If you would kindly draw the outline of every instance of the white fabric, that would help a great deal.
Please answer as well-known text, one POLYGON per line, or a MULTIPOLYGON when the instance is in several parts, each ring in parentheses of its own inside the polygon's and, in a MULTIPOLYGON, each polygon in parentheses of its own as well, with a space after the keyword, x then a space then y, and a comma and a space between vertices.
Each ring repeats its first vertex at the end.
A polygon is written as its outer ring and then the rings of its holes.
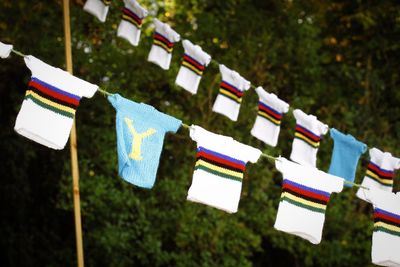
POLYGON ((93 15, 98 18, 101 22, 105 22, 109 8, 109 6, 104 4, 101 0, 87 0, 87 2, 85 4, 83 9, 87 12, 93 15))
MULTIPOLYGON (((154 63, 164 69, 167 70, 169 69, 172 56, 172 53, 168 53, 167 51, 162 48, 158 46, 153 44, 150 51, 148 58, 148 61, 154 63)), ((172 43, 177 42, 180 40, 180 35, 175 31, 167 24, 160 21, 158 19, 154 19, 153 24, 154 22, 156 32, 160 33, 162 35, 172 43)))
MULTIPOLYGON (((278 209, 277 216, 274 227, 278 230, 302 237, 314 244, 318 244, 321 240, 323 227, 325 219, 325 214, 313 211, 281 200, 278 209)), ((281 172, 284 179, 300 184, 304 186, 329 193, 335 192, 338 193, 342 191, 344 183, 344 179, 331 175, 312 167, 298 164, 290 161, 284 158, 280 157, 275 163, 277 169, 281 172)))
MULTIPOLYGON (((136 27, 136 26, 129 22, 124 20, 121 20, 117 32, 117 36, 122 38, 128 41, 131 45, 136 46, 138 46, 140 38, 141 33, 141 29, 136 27)), ((136 0, 124 0, 125 6, 128 9, 134 13, 140 18, 143 19, 148 15, 148 11, 138 4, 136 0)))
POLYGON ((3 58, 8 58, 13 48, 13 45, 11 45, 0 42, 0 57, 3 58))
MULTIPOLYGON (((240 108, 240 104, 227 97, 220 93, 219 93, 214 103, 212 110, 223 115, 224 115, 233 121, 237 121, 238 116, 240 108)), ((251 83, 239 75, 239 73, 228 68, 224 65, 220 64, 219 67, 222 78, 223 81, 227 82, 235 87, 240 91, 247 91, 250 87, 251 83)))
MULTIPOLYGON (((400 237, 395 235, 390 234, 382 231, 374 231, 372 237, 372 246, 371 253, 372 263, 382 266, 400 266, 400 255, 399 251, 400 245, 400 237)), ((385 191, 377 188, 374 188, 370 190, 361 189, 364 191, 363 194, 369 202, 373 204, 374 209, 379 209, 392 214, 400 218, 400 193, 394 194, 394 193, 385 191)))
MULTIPOLYGON (((192 94, 196 94, 198 89, 199 84, 202 76, 200 76, 183 66, 181 66, 178 73, 175 83, 192 94)), ((199 62, 205 66, 207 66, 211 61, 211 56, 202 50, 200 46, 192 44, 189 40, 183 40, 182 43, 185 53, 199 62)))
MULTIPOLYGON (((21 135, 41 144, 54 149, 63 149, 68 139, 73 122, 72 118, 66 117, 38 105, 30 99, 25 99, 22 104, 21 110, 18 114, 15 125, 14 130, 21 135)), ((24 58, 26 66, 32 71, 32 78, 36 78, 61 90, 77 96, 91 98, 97 90, 98 86, 87 82, 76 77, 61 69, 53 67, 32 56, 27 56, 24 58)))
MULTIPOLYGON (((275 147, 277 144, 280 131, 280 126, 278 126, 267 119, 260 116, 257 116, 253 127, 251 131, 251 134, 258 139, 271 146, 275 147)), ((267 93, 262 87, 257 87, 255 90, 259 97, 259 102, 263 103, 283 115, 283 113, 287 113, 289 109, 289 104, 282 100, 278 98, 275 94, 271 93, 267 93)))
MULTIPOLYGON (((242 181, 237 181, 222 177, 200 169, 194 171, 192 183, 188 192, 187 199, 191 201, 205 204, 225 211, 229 213, 233 213, 237 212, 242 186, 242 181)), ((196 125, 192 125, 190 131, 190 137, 197 142, 197 148, 202 147, 207 149, 247 163, 249 161, 253 163, 257 162, 262 152, 260 150, 236 141, 231 137, 220 135, 210 132, 196 125)))
MULTIPOLYGON (((316 164, 318 148, 315 148, 296 138, 294 138, 292 145, 292 149, 290 159, 296 162, 304 165, 308 165, 316 168, 316 164)), ((305 114, 304 112, 299 109, 294 109, 293 114, 296 120, 296 124, 301 126, 309 131, 310 131, 316 135, 321 136, 326 134, 329 128, 329 126, 319 121, 316 116, 312 115, 305 114)))
MULTIPOLYGON (((392 171, 396 170, 400 168, 400 158, 393 157, 391 153, 387 152, 383 152, 376 148, 372 148, 369 150, 370 158, 370 162, 376 165, 380 168, 388 171, 392 171)), ((366 175, 363 179, 362 186, 369 188, 377 188, 385 191, 392 192, 394 186, 385 186, 375 180, 371 178, 366 175)), ((361 188, 357 191, 356 195, 361 199, 368 202, 364 195, 363 191, 361 188)))

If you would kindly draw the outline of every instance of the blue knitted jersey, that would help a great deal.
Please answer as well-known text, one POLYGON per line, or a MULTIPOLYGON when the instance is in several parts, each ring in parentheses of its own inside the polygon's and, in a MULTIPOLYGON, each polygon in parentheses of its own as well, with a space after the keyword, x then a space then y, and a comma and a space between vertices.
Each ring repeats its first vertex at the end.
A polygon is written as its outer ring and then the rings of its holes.
POLYGON ((158 111, 152 106, 142 103, 136 103, 122 97, 118 94, 108 96, 108 100, 116 110, 116 122, 117 144, 119 175, 125 180, 137 186, 145 188, 152 188, 154 184, 159 163, 164 137, 167 132, 176 132, 182 123, 182 121, 158 111))
POLYGON ((360 156, 366 151, 367 145, 355 139, 352 135, 348 134, 346 135, 333 128, 330 131, 330 135, 334 142, 333 153, 329 170, 329 173, 343 178, 348 181, 354 182, 356 169, 360 156))

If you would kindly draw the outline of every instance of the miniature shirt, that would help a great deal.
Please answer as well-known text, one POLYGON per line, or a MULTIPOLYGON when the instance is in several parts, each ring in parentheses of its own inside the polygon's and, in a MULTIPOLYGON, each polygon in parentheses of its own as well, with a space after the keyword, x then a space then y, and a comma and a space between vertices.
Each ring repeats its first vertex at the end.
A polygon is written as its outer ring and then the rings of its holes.
POLYGON ((239 114, 240 106, 244 92, 250 88, 250 82, 246 80, 242 77, 235 71, 229 69, 225 66, 221 64, 219 67, 222 78, 220 85, 219 93, 217 97, 213 106, 213 111, 224 115, 233 121, 237 121, 238 116, 239 114))
POLYGON ((183 122, 173 117, 158 111, 152 106, 142 103, 137 103, 122 97, 118 94, 113 95, 108 96, 108 100, 116 110, 116 125, 117 141, 118 163, 119 175, 126 181, 139 187, 146 188, 152 188, 155 181, 164 139, 166 133, 169 132, 175 133, 183 122))
MULTIPOLYGON (((344 178, 347 181, 354 182, 356 169, 360 156, 366 151, 367 147, 365 144, 355 139, 352 135, 348 134, 346 135, 333 128, 330 131, 330 136, 334 141, 334 145, 332 157, 331 162, 328 173, 344 178)), ((351 188, 351 185, 345 185, 351 188)))
POLYGON ((196 125, 192 125, 190 129, 190 135, 191 139, 197 142, 197 150, 196 161, 192 183, 188 192, 187 199, 191 201, 205 204, 225 211, 229 213, 233 213, 237 212, 246 164, 248 161, 255 163, 261 155, 261 151, 257 149, 234 140, 232 137, 220 135, 210 132, 196 125))
MULTIPOLYGON (((370 160, 368 164, 366 173, 362 182, 362 186, 369 188, 377 188, 385 191, 392 192, 393 188, 393 181, 395 173, 394 171, 400 168, 400 158, 393 157, 391 153, 387 152, 383 152, 376 148, 372 148, 369 150, 370 160)), ((362 191, 361 188, 357 191, 356 195, 361 199, 368 202, 363 193, 363 189, 362 191)))
POLYGON ((290 159, 298 163, 311 166, 316 167, 316 158, 318 150, 322 136, 326 134, 329 126, 319 121, 316 116, 312 115, 308 115, 298 109, 293 110, 293 114, 296 120, 295 136, 293 141, 291 154, 290 159))
POLYGON ((97 90, 98 86, 87 82, 76 77, 61 69, 53 67, 32 56, 24 56, 25 65, 32 71, 32 76, 27 89, 23 103, 17 117, 14 129, 17 133, 45 146, 55 149, 63 149, 68 139, 76 110, 82 97, 91 98, 97 90))
POLYGON ((139 44, 143 19, 148 15, 148 11, 138 4, 136 0, 124 0, 125 7, 122 10, 122 19, 118 27, 117 36, 122 38, 128 41, 131 45, 136 46, 139 44))
POLYGON ((271 93, 267 93, 262 87, 257 87, 255 90, 259 97, 258 110, 256 120, 252 129, 251 134, 258 139, 271 146, 274 147, 277 145, 280 129, 281 121, 284 113, 288 112, 289 108, 289 104, 278 98, 275 94, 271 93))
POLYGON ((320 243, 321 239, 327 205, 329 201, 331 193, 335 192, 338 193, 342 191, 344 181, 342 178, 331 175, 321 171, 313 167, 298 164, 281 157, 275 161, 276 169, 281 172, 283 177, 282 188, 282 192, 278 209, 276 221, 274 227, 278 230, 299 236, 314 244, 320 243))
POLYGON ((3 58, 8 58, 13 48, 13 45, 11 45, 0 42, 0 57, 3 58))
POLYGON ((165 70, 169 69, 172 56, 173 46, 174 48, 174 43, 180 41, 180 35, 176 32, 167 24, 162 22, 157 19, 154 19, 155 31, 153 38, 153 43, 148 57, 148 61, 154 63, 158 65, 165 70))
POLYGON ((84 6, 84 10, 89 13, 93 15, 98 18, 101 22, 105 22, 109 8, 110 3, 111 5, 111 0, 87 0, 87 1, 84 6))
POLYGON ((183 40, 182 43, 184 50, 184 54, 183 59, 175 83, 192 94, 196 94, 197 92, 200 81, 206 66, 211 62, 211 56, 202 50, 200 46, 192 44, 189 40, 183 40))

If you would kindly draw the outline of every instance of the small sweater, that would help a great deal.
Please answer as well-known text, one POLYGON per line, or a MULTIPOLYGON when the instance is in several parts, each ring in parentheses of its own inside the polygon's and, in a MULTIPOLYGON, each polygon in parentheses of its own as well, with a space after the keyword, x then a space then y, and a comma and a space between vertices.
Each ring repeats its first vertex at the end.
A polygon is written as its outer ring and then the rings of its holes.
POLYGON ((139 44, 143 19, 148 15, 148 11, 138 4, 137 0, 124 0, 125 5, 122 11, 122 19, 118 27, 117 36, 122 38, 128 41, 131 45, 136 46, 139 44))
POLYGON ((167 71, 169 69, 172 56, 173 46, 174 48, 174 43, 180 41, 180 35, 176 32, 167 24, 162 22, 157 19, 154 19, 155 31, 153 38, 153 43, 148 57, 148 61, 154 63, 167 71))
POLYGON ((261 151, 252 147, 238 142, 231 137, 216 134, 208 131, 198 126, 192 125, 190 131, 190 136, 193 141, 197 142, 197 154, 192 183, 188 192, 187 199, 191 201, 205 204, 225 211, 229 213, 233 213, 237 212, 241 193, 242 183, 246 165, 248 161, 255 163, 261 155, 261 151))
POLYGON ((211 56, 202 50, 200 46, 192 44, 189 40, 183 40, 182 43, 184 50, 184 54, 181 66, 178 73, 175 83, 192 94, 196 94, 197 92, 200 81, 206 66, 211 62, 211 56))
POLYGON ((109 8, 110 3, 111 5, 111 0, 87 0, 87 1, 84 6, 84 10, 89 13, 93 15, 98 18, 101 22, 105 22, 109 8))
POLYGON ((73 122, 76 110, 82 97, 91 98, 97 90, 98 86, 87 82, 76 77, 63 70, 51 66, 32 56, 24 56, 25 65, 32 71, 32 76, 21 107, 17 117, 14 129, 17 133, 45 146, 55 149, 63 149, 68 139, 73 122))
POLYGON ((13 45, 11 45, 0 42, 0 57, 3 58, 8 58, 13 48, 13 45))
POLYGON ((213 106, 213 111, 224 115, 233 121, 237 121, 238 116, 239 114, 240 106, 244 92, 250 88, 250 82, 246 80, 242 77, 235 71, 229 69, 225 66, 221 64, 219 67, 222 78, 222 80, 220 84, 219 93, 217 97, 213 106))
POLYGON ((275 94, 271 93, 267 93, 262 87, 257 87, 255 90, 259 97, 258 110, 256 120, 252 129, 251 134, 258 139, 271 146, 274 147, 277 145, 281 122, 284 113, 288 112, 289 108, 289 104, 278 98, 275 94))
POLYGON ((275 162, 276 168, 283 174, 282 192, 278 209, 276 221, 274 227, 278 230, 286 232, 300 237, 309 241, 314 244, 319 244, 321 240, 327 205, 329 201, 331 193, 335 192, 338 193, 342 191, 344 180, 341 178, 323 172, 313 167, 297 164, 281 157, 275 162))
POLYGON ((152 106, 142 103, 137 103, 122 97, 118 94, 108 96, 108 101, 112 104, 116 111, 116 125, 117 141, 118 163, 119 175, 126 181, 139 187, 146 188, 152 188, 155 181, 164 139, 166 132, 174 133, 178 130, 182 123, 181 121, 173 117, 158 111, 152 106))

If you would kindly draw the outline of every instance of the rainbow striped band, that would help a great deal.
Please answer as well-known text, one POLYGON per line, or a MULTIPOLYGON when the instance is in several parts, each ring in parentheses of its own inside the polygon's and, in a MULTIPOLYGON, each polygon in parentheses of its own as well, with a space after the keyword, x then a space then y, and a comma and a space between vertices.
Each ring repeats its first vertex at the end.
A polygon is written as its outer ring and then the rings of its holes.
POLYGON ((314 212, 321 213, 325 213, 327 204, 329 201, 330 193, 319 190, 299 184, 284 178, 282 186, 282 192, 281 196, 280 201, 284 201, 291 204, 314 212))
POLYGON ((161 34, 155 31, 153 39, 153 44, 160 47, 166 51, 168 53, 172 53, 173 49, 174 43, 170 41, 164 36, 161 34))
POLYGON ((80 97, 64 91, 42 81, 37 78, 32 77, 28 85, 28 89, 25 95, 25 100, 30 100, 39 106, 43 108, 69 118, 74 118, 75 113, 76 109, 79 105, 80 97))
POLYGON ((220 94, 230 99, 231 100, 240 104, 242 100, 243 92, 236 87, 229 83, 225 81, 221 81, 220 86, 219 94, 220 94))
POLYGON ((400 215, 396 214, 377 208, 375 208, 373 217, 374 219, 374 232, 384 232, 388 234, 400 237, 400 215))
POLYGON ((197 150, 195 170, 201 170, 223 178, 229 179, 241 182, 243 178, 245 169, 245 162, 239 160, 222 154, 217 152, 212 151, 200 146, 197 150))
POLYGON ((283 114, 277 111, 271 107, 260 101, 258 105, 258 116, 262 117, 262 118, 266 119, 272 123, 278 126, 280 126, 283 114))
POLYGON ((111 0, 102 0, 103 4, 107 6, 109 6, 111 4, 111 0))
POLYGON ((379 183, 379 184, 383 186, 392 187, 393 185, 394 171, 384 170, 386 169, 381 168, 372 162, 370 161, 367 167, 366 176, 379 183))
POLYGON ((184 54, 182 64, 183 67, 185 67, 196 74, 200 76, 202 76, 205 69, 205 65, 202 64, 192 57, 186 54, 184 54))
POLYGON ((320 144, 321 136, 315 134, 309 130, 300 125, 296 125, 295 132, 295 138, 299 139, 300 140, 313 147, 314 148, 318 148, 320 144))
POLYGON ((139 29, 142 27, 142 19, 144 18, 141 18, 128 8, 124 7, 122 10, 122 19, 130 23, 139 29))

